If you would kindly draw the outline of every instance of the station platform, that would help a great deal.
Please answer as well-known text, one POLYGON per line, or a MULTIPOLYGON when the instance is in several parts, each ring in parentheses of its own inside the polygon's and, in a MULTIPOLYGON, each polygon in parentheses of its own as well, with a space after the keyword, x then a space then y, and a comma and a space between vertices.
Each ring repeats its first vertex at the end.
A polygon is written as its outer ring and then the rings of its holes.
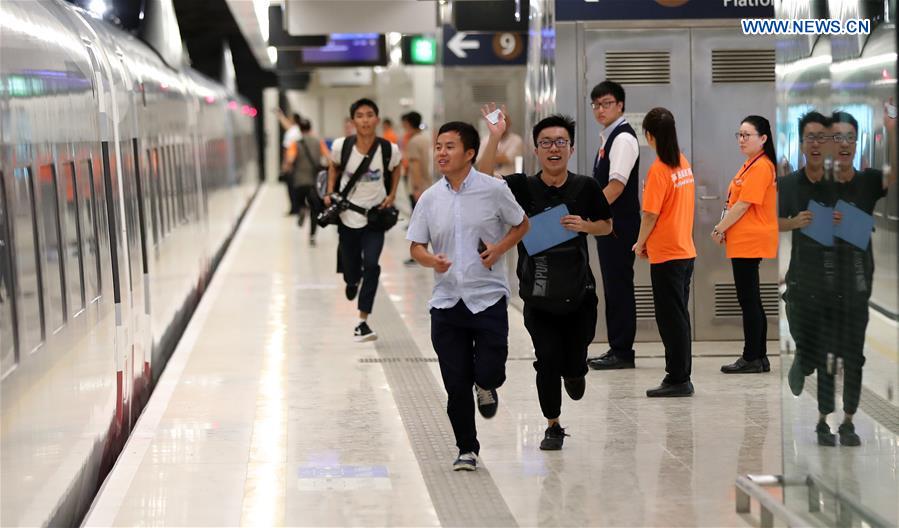
POLYGON ((661 344, 640 344, 636 369, 588 374, 585 398, 575 403, 564 396, 562 422, 569 435, 561 452, 542 452, 538 447, 546 426, 537 401, 532 348, 520 311, 510 306, 510 341, 507 381, 499 391, 499 412, 489 421, 477 416, 482 464, 475 473, 450 471, 456 453, 436 358, 430 343, 427 305, 432 283, 432 271, 402 264, 409 254, 402 223, 389 232, 381 262, 383 271, 371 325, 380 337, 376 342, 354 343, 352 332, 357 320, 356 303, 345 300, 342 279, 335 272, 337 233, 333 227, 319 231, 316 248, 308 245, 308 229, 285 217, 286 199, 280 186, 265 186, 257 196, 120 457, 85 520, 85 526, 166 525, 189 526, 283 525, 298 526, 523 526, 550 525, 743 526, 747 522, 734 512, 734 481, 739 474, 782 472, 781 381, 780 361, 773 357, 771 374, 727 377, 719 372, 720 365, 739 354, 739 343, 696 343, 693 398, 647 400, 644 393, 665 375, 661 344))

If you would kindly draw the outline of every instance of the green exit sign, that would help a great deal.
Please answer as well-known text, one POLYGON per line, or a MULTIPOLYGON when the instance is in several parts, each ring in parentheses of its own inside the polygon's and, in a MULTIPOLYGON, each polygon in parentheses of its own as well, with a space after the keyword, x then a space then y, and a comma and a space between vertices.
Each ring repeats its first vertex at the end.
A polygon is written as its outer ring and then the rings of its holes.
POLYGON ((409 38, 409 55, 411 64, 432 65, 436 63, 437 57, 436 39, 432 37, 422 36, 413 36, 409 38))

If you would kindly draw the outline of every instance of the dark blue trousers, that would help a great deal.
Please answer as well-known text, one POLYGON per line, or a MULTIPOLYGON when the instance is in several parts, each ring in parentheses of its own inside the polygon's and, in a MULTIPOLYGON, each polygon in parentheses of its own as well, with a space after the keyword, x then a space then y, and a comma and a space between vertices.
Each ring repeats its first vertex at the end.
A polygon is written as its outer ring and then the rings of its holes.
POLYGON ((635 222, 633 218, 613 218, 614 235, 596 237, 598 254, 603 286, 605 317, 608 335, 609 349, 618 357, 624 360, 633 361, 635 353, 633 347, 636 335, 636 305, 634 287, 634 267, 635 255, 632 249, 637 239, 640 219, 638 215, 635 222))
POLYGON ((344 280, 346 284, 357 284, 361 281, 358 297, 358 308, 360 312, 372 313, 376 293, 381 269, 379 263, 379 259, 384 245, 385 235, 383 231, 372 230, 367 227, 358 229, 350 228, 340 224, 338 228, 339 238, 339 246, 344 280))
POLYGON ((505 364, 508 353, 508 325, 507 302, 504 298, 482 312, 473 314, 461 300, 454 307, 447 309, 431 308, 431 339, 438 358, 445 389, 448 396, 447 411, 460 453, 479 451, 475 422, 475 405, 473 393, 474 383, 485 389, 499 388, 505 381, 505 364))

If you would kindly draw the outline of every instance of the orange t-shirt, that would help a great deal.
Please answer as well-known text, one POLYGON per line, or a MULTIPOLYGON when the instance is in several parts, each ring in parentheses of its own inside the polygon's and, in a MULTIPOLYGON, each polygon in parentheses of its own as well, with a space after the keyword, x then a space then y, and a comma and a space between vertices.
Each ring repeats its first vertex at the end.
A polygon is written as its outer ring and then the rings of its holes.
POLYGON ((646 248, 651 265, 674 260, 696 258, 696 251, 692 236, 694 217, 695 193, 694 179, 691 166, 681 153, 679 167, 673 169, 657 158, 648 170, 643 193, 643 211, 659 215, 656 223, 646 242, 646 248))
POLYGON ((778 233, 777 212, 776 173, 774 164, 763 153, 745 163, 729 185, 727 206, 730 210, 739 200, 752 204, 743 216, 725 232, 726 252, 727 258, 776 258, 779 238, 778 233))

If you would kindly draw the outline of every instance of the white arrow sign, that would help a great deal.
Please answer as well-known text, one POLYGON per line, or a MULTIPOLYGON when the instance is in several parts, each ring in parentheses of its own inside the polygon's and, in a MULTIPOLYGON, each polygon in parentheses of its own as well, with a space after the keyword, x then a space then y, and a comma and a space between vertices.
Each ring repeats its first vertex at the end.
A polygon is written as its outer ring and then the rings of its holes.
POLYGON ((458 32, 449 39, 447 46, 456 56, 458 58, 462 59, 467 58, 467 54, 465 50, 472 50, 480 48, 480 41, 467 41, 465 40, 468 35, 466 32, 458 32))

